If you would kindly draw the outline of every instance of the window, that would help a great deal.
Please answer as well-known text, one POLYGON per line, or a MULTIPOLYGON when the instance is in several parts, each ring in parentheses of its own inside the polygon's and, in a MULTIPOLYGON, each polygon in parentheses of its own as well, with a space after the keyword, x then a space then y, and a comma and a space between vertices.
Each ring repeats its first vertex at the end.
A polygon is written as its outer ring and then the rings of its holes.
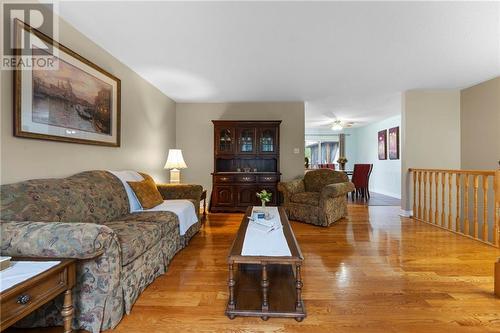
POLYGON ((309 168, 318 168, 320 164, 335 164, 339 156, 339 145, 338 141, 328 140, 329 141, 313 140, 306 140, 305 145, 305 156, 309 162, 309 168))

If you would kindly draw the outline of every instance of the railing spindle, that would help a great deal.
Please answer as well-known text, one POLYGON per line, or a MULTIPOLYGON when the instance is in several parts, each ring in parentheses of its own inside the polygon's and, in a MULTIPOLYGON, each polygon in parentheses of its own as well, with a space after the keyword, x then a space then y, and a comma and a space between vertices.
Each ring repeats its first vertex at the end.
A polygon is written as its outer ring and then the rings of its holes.
POLYGON ((430 179, 429 198, 429 222, 432 223, 434 222, 434 217, 435 211, 433 205, 433 195, 432 197, 433 191, 434 181, 435 177, 435 173, 431 171, 430 175, 430 179))
POLYGON ((455 222, 456 226, 455 227, 455 231, 460 232, 461 232, 460 217, 460 174, 456 173, 455 175, 456 185, 456 217, 455 222))
POLYGON ((473 178, 473 217, 474 237, 478 239, 478 185, 478 175, 474 175, 473 178))
POLYGON ((418 215, 419 219, 422 219, 422 191, 422 172, 419 172, 418 178, 419 186, 419 211, 418 215))
POLYGON ((498 230, 500 223, 500 169, 495 172, 494 180, 495 194, 494 202, 495 202, 494 210, 494 214, 493 235, 493 241, 496 246, 500 245, 499 244, 499 234, 498 236, 499 230, 498 230))
POLYGON ((447 173, 448 187, 448 229, 452 230, 452 175, 450 172, 448 175, 447 173))
POLYGON ((488 241, 488 228, 489 230, 488 221, 488 193, 487 195, 488 189, 488 177, 484 175, 482 177, 483 197, 483 215, 482 234, 482 238, 484 241, 488 241))
POLYGON ((445 227, 446 223, 445 216, 445 174, 444 171, 441 175, 441 222, 441 226, 444 227, 445 227))
POLYGON ((413 177, 413 216, 418 217, 417 215, 416 200, 416 191, 417 175, 417 171, 413 171, 412 173, 413 177))
POLYGON ((469 175, 465 173, 464 178, 464 234, 468 235, 470 234, 469 221, 469 216, 468 212, 469 204, 469 194, 468 196, 469 188, 469 184, 468 186, 469 180, 469 175))
POLYGON ((439 218, 438 220, 439 215, 438 196, 438 190, 439 174, 441 173, 437 172, 435 176, 436 176, 435 181, 435 206, 434 219, 434 223, 437 224, 439 223, 439 218))
POLYGON ((427 198, 428 180, 429 174, 428 172, 424 172, 424 194, 423 193, 424 198, 423 211, 424 214, 423 219, 424 221, 428 221, 428 216, 429 212, 427 208, 427 198))

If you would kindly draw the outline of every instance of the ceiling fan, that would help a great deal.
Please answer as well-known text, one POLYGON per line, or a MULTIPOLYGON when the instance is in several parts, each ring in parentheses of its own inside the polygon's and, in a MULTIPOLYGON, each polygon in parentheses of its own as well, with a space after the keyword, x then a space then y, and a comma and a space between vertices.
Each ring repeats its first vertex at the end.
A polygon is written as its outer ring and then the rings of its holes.
POLYGON ((354 122, 344 122, 340 120, 335 120, 332 124, 331 129, 335 131, 339 131, 345 128, 349 128, 353 126, 354 124, 354 122))

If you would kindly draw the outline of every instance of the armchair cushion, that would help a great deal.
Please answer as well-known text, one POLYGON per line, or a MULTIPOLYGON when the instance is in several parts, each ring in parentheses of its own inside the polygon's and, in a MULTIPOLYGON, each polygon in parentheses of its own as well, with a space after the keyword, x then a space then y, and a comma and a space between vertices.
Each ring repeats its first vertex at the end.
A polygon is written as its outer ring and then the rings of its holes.
POLYGON ((300 192, 302 193, 297 193, 292 195, 290 200, 294 203, 303 204, 313 206, 319 206, 320 194, 319 192, 300 192))

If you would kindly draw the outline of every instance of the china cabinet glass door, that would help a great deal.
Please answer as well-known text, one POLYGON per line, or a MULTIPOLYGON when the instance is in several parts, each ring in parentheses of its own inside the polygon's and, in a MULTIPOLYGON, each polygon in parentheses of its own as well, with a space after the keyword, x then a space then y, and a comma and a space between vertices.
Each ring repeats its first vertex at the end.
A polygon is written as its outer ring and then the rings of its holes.
POLYGON ((238 143, 238 151, 241 153, 254 153, 255 151, 255 129, 253 128, 241 128, 240 130, 239 128, 238 143))
POLYGON ((233 153, 234 139, 234 129, 230 128, 220 128, 217 130, 216 145, 217 149, 217 153, 222 154, 228 153, 233 153))
POLYGON ((276 128, 264 128, 260 130, 259 151, 262 153, 275 153, 276 146, 277 142, 276 133, 276 128))

